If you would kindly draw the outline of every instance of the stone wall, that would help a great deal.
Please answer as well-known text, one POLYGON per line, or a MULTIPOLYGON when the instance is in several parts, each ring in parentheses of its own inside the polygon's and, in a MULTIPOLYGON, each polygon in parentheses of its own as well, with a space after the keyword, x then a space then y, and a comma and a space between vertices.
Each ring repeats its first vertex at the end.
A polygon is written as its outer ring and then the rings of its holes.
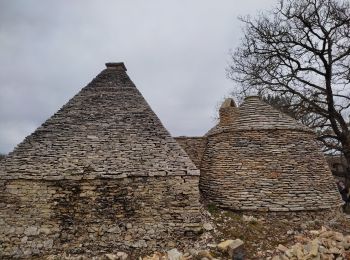
POLYGON ((328 166, 317 142, 312 132, 308 132, 284 129, 270 130, 247 130, 240 131, 228 130, 208 136, 208 145, 202 160, 201 169, 200 188, 206 198, 210 201, 222 207, 237 210, 278 211, 294 211, 328 209, 339 205, 340 201, 336 186, 333 178, 329 171, 328 166))
POLYGON ((199 171, 181 147, 170 135, 129 77, 123 63, 108 63, 104 70, 57 112, 23 141, 0 164, 0 256, 14 255, 20 258, 24 255, 31 257, 52 251, 99 250, 110 247, 114 250, 131 247, 136 248, 154 248, 172 240, 173 236, 196 231, 200 225, 199 194, 199 171))
POLYGON ((201 228, 201 217, 199 213, 198 191, 192 188, 198 186, 198 176, 172 177, 142 177, 115 179, 75 181, 67 180, 53 181, 9 180, 0 182, 0 255, 0 259, 11 256, 20 258, 56 252, 83 252, 87 250, 98 251, 110 248, 123 250, 161 247, 165 241, 170 241, 175 238, 196 232, 201 228))
POLYGON ((201 162, 206 146, 207 142, 206 137, 186 137, 180 136, 182 137, 176 137, 175 139, 185 151, 197 168, 200 168, 201 162))

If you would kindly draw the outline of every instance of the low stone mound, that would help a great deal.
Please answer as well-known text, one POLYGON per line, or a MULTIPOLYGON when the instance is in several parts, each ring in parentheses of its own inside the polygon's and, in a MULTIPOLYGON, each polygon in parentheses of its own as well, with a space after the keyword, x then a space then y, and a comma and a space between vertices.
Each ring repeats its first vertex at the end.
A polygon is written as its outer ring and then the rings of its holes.
POLYGON ((277 260, 307 259, 314 260, 319 259, 326 260, 330 260, 334 259, 341 260, 345 260, 350 259, 350 235, 343 235, 342 233, 330 230, 324 227, 319 230, 313 230, 309 231, 309 237, 303 236, 298 237, 299 242, 288 248, 282 245, 279 245, 276 250, 278 254, 268 259, 277 260))

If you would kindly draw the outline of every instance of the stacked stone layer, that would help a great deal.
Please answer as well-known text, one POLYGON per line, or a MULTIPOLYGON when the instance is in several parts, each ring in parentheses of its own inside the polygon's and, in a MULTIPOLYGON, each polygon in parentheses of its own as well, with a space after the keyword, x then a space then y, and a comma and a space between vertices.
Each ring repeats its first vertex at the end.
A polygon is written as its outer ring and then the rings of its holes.
POLYGON ((260 130, 283 129, 304 131, 313 133, 313 131, 307 127, 288 116, 275 109, 255 96, 251 96, 246 98, 242 105, 238 108, 233 109, 231 113, 234 120, 227 124, 220 123, 210 130, 206 135, 207 136, 220 133, 229 130, 229 131, 233 129, 237 131, 246 131, 259 129, 260 130))
POLYGON ((180 143, 201 170, 200 188, 205 198, 219 206, 235 210, 274 211, 290 211, 323 210, 339 206, 341 202, 335 183, 314 133, 309 129, 287 116, 274 109, 256 97, 248 97, 240 107, 224 107, 224 120, 208 132, 203 140, 206 146, 203 150, 203 143, 196 143, 194 139, 189 138, 180 140, 180 143), (198 158, 200 154, 203 154, 202 159, 198 158), (227 115, 231 110, 231 118, 227 115))
POLYGON ((96 250, 145 247, 152 248, 175 236, 198 231, 201 225, 199 206, 199 171, 184 151, 163 126, 159 120, 125 72, 125 67, 120 64, 110 64, 99 75, 6 157, 0 167, 0 257, 21 257, 45 254, 50 252, 96 250))
POLYGON ((160 176, 199 175, 199 171, 162 124, 128 76, 124 70, 119 69, 107 68, 32 134, 25 139, 2 163, 0 170, 1 178, 10 179, 30 179, 47 180, 70 179, 120 178, 131 176, 160 176))
POLYGON ((207 139, 204 137, 185 137, 181 136, 183 137, 176 137, 175 139, 181 146, 186 152, 198 169, 200 169, 201 162, 207 143, 207 139))
POLYGON ((208 145, 201 164, 201 172, 200 187, 205 196, 220 206, 237 210, 286 211, 329 209, 340 204, 334 181, 324 158, 321 153, 313 135, 307 132, 280 130, 267 131, 263 130, 249 131, 234 131, 211 136, 208 140, 208 145))
POLYGON ((1 206, 0 215, 0 256, 24 257, 59 252, 83 252, 87 250, 97 251, 123 249, 157 248, 162 242, 179 238, 186 234, 192 234, 200 229, 199 201, 197 188, 198 179, 190 176, 173 176, 171 177, 134 177, 110 180, 95 180, 73 181, 68 180, 52 181, 10 180, 0 182, 0 202, 1 206))

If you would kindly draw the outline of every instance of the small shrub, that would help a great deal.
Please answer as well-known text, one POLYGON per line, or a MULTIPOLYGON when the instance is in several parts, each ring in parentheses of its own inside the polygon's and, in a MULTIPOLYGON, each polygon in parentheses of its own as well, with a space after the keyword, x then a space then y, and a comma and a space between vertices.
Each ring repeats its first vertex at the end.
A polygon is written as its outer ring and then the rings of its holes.
POLYGON ((208 204, 207 206, 208 212, 212 214, 217 212, 218 210, 217 206, 216 205, 211 203, 212 204, 208 204))

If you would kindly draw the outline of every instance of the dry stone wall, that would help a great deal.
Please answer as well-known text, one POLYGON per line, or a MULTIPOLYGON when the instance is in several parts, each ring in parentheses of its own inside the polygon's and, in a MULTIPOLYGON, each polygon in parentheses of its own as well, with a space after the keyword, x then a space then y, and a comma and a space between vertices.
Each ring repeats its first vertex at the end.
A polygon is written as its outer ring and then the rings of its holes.
POLYGON ((177 140, 190 156, 201 163, 196 165, 201 169, 200 188, 203 196, 218 206, 235 210, 286 212, 314 210, 327 210, 340 205, 341 201, 332 175, 313 131, 263 102, 255 96, 247 98, 240 107, 236 107, 232 99, 227 99, 220 108, 220 122, 205 135, 205 147, 196 143, 190 138, 181 138, 177 140))
POLYGON ((207 141, 205 137, 186 137, 180 136, 182 137, 176 137, 175 139, 186 152, 198 169, 200 169, 201 162, 207 143, 207 141))
POLYGON ((222 207, 237 210, 280 211, 296 211, 328 209, 339 205, 340 201, 333 178, 329 171, 327 164, 312 134, 305 132, 283 130, 255 131, 232 131, 210 136, 208 140, 208 145, 201 164, 201 172, 200 187, 203 193, 209 200, 222 207))
POLYGON ((65 180, 55 181, 9 180, 0 182, 0 257, 31 257, 48 253, 67 252, 78 252, 82 253, 87 250, 97 251, 123 249, 157 248, 166 240, 171 241, 177 237, 193 234, 201 229, 201 217, 199 213, 199 195, 194 187, 199 183, 195 177, 187 176, 175 176, 173 177, 137 177, 112 180, 95 180, 73 181, 65 180))
POLYGON ((72 252, 88 250, 103 250, 110 247, 114 250, 126 248, 154 248, 174 237, 197 232, 201 225, 199 206, 199 171, 181 147, 170 135, 127 75, 125 66, 121 63, 112 63, 55 114, 20 144, 0 164, 0 258, 11 257, 31 257, 52 252, 72 252))

